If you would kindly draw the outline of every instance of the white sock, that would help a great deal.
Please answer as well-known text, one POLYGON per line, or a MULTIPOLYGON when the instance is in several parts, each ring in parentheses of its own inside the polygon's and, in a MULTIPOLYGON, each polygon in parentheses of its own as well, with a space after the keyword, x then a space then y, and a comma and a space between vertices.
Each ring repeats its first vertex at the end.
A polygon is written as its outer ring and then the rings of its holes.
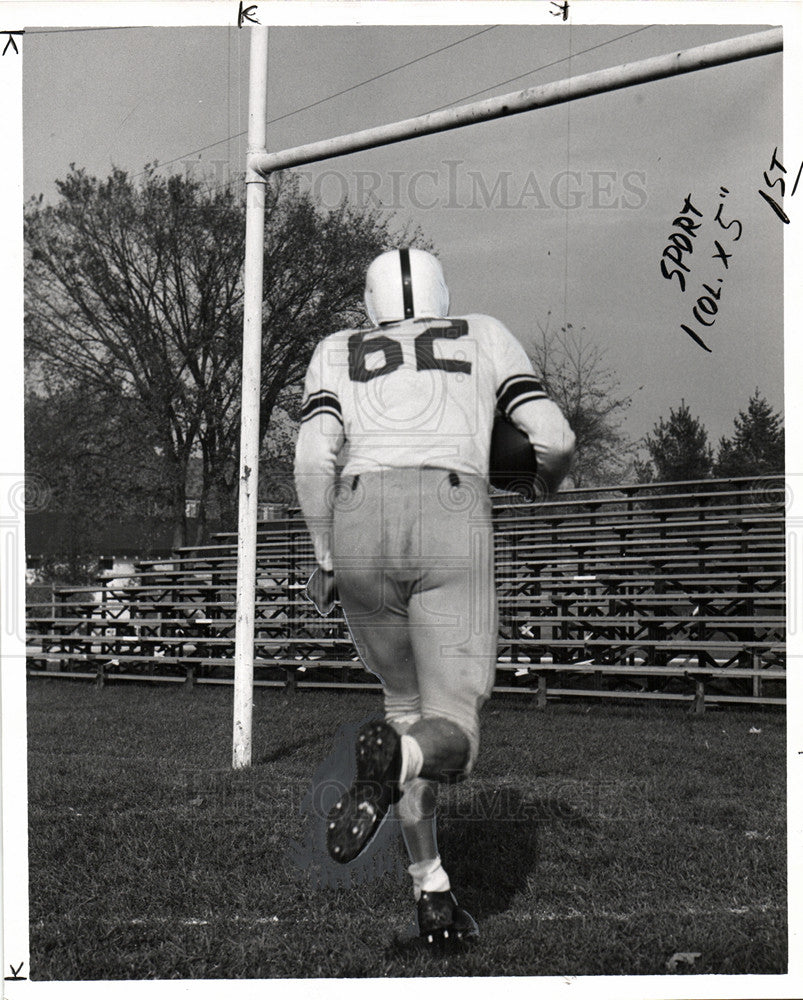
POLYGON ((401 737, 401 772, 399 783, 403 784, 419 776, 424 763, 422 750, 416 739, 404 733, 401 737))
POLYGON ((413 879, 414 894, 416 902, 420 898, 422 891, 433 892, 450 891, 450 883, 448 875, 442 867, 440 855, 432 859, 411 864, 407 869, 413 879))

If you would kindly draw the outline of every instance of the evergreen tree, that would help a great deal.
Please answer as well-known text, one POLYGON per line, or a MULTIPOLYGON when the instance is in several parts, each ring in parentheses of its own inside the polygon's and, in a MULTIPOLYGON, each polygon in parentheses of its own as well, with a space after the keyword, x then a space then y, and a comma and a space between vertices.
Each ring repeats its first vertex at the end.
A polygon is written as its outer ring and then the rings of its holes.
POLYGON ((707 478, 711 473, 713 461, 713 453, 708 441, 707 433, 701 422, 692 415, 685 401, 681 400, 679 410, 671 410, 668 422, 662 417, 645 439, 654 470, 645 468, 645 478, 654 476, 655 481, 681 481, 707 478))
POLYGON ((723 436, 720 440, 714 469, 715 475, 722 477, 748 476, 755 474, 783 473, 784 469, 784 431, 781 416, 775 412, 757 388, 748 403, 747 414, 742 410, 734 421, 734 435, 729 439, 723 436))

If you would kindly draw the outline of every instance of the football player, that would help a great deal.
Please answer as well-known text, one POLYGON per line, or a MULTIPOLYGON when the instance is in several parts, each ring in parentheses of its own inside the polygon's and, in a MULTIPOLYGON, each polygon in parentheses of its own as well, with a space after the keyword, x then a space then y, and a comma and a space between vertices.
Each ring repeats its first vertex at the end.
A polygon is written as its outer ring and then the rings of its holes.
POLYGON ((318 564, 307 593, 324 614, 338 598, 360 659, 383 683, 385 720, 365 725, 358 734, 356 780, 332 808, 327 820, 327 848, 336 862, 349 863, 366 847, 394 802, 409 856, 420 936, 429 945, 471 940, 479 934, 473 918, 458 905, 439 854, 435 820, 437 783, 465 778, 474 766, 479 746, 479 709, 493 688, 498 635, 490 496, 488 486, 489 450, 495 414, 500 414, 528 437, 540 482, 554 492, 569 469, 575 437, 558 406, 547 397, 523 348, 502 323, 486 315, 449 316, 449 294, 440 263, 432 254, 415 248, 387 251, 372 262, 366 276, 365 304, 372 328, 334 332, 318 344, 307 371, 295 461, 296 486, 318 564))

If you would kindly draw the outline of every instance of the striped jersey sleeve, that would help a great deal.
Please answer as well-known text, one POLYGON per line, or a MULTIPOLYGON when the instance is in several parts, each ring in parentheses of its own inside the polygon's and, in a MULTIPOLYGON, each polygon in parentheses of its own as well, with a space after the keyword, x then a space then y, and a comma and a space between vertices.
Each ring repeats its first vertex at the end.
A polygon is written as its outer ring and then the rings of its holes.
POLYGON ((320 414, 330 414, 343 423, 342 412, 337 393, 325 390, 318 390, 306 395, 302 404, 301 419, 302 423, 320 414))
POLYGON ((343 425, 343 415, 337 388, 337 369, 326 360, 332 356, 331 348, 327 350, 325 340, 318 345, 309 364, 305 381, 301 412, 301 424, 323 414, 327 414, 335 418, 343 425))
POLYGON ((498 388, 496 393, 497 407, 501 414, 509 419, 517 407, 526 402, 547 397, 542 385, 532 373, 523 372, 512 375, 505 379, 498 388))
POLYGON ((498 411, 508 419, 519 406, 529 401, 548 398, 544 387, 534 373, 532 364, 518 340, 504 327, 500 323, 497 329, 497 343, 495 344, 494 359, 496 374, 496 402, 498 411))

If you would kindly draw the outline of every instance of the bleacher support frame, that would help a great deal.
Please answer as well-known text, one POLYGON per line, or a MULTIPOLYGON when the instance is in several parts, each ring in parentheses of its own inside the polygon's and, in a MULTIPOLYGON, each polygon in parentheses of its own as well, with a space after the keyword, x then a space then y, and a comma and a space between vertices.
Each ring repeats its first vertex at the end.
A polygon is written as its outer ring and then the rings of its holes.
MULTIPOLYGON (((678 702, 698 712, 713 704, 784 705, 785 558, 784 481, 781 476, 567 491, 548 503, 528 505, 509 497, 495 496, 496 567, 500 609, 499 665, 496 691, 526 696, 541 709, 551 700, 573 698, 678 702)), ((169 559, 139 561, 135 575, 123 582, 57 590, 55 610, 49 601, 29 607, 29 675, 89 680, 101 685, 129 680, 187 685, 232 684, 236 625, 236 533, 220 533, 209 545, 178 548, 169 559)), ((320 618, 300 593, 314 562, 306 529, 297 511, 291 511, 279 527, 258 533, 254 687, 377 689, 379 683, 362 669, 341 617, 320 618)))

